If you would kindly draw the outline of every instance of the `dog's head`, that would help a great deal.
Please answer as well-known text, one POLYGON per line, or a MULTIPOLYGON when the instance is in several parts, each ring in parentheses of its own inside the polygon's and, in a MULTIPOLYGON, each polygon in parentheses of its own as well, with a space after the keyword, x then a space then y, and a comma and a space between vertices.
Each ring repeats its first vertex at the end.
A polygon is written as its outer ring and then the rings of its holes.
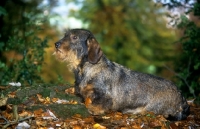
POLYGON ((82 29, 71 29, 65 33, 65 36, 57 42, 55 44, 55 48, 56 48, 54 53, 56 54, 57 58, 61 59, 60 60, 66 61, 73 67, 71 68, 76 68, 81 62, 82 61, 87 61, 92 64, 96 64, 100 59, 103 53, 102 52, 98 43, 93 35, 90 31, 82 29))

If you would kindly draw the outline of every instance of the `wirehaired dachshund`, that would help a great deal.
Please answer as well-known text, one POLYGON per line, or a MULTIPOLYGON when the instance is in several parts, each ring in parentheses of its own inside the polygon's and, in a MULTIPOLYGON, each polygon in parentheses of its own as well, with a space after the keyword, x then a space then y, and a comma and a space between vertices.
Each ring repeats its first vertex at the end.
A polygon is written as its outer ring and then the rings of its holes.
POLYGON ((110 61, 105 55, 102 51, 99 44, 94 36, 90 31, 83 29, 72 29, 67 31, 62 39, 55 43, 55 54, 58 59, 68 62, 70 70, 74 72, 75 78, 75 93, 82 98, 89 112, 94 115, 99 115, 105 113, 109 111, 119 111, 123 113, 131 113, 135 114, 149 112, 153 112, 156 114, 160 114, 169 119, 174 120, 179 120, 186 119, 189 114, 189 110, 190 108, 185 98, 181 94, 181 93, 173 83, 160 77, 131 70, 117 63, 110 61))

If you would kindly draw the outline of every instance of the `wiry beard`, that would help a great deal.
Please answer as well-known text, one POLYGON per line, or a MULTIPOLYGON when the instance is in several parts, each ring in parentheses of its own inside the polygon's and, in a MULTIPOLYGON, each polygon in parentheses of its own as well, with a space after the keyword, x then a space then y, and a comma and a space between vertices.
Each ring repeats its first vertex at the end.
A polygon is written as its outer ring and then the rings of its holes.
POLYGON ((82 60, 78 59, 77 54, 77 52, 74 52, 70 50, 71 51, 66 52, 60 49, 56 49, 56 51, 52 54, 55 55, 56 55, 57 59, 63 62, 67 62, 68 63, 67 67, 68 67, 70 71, 77 68, 81 61, 82 60))

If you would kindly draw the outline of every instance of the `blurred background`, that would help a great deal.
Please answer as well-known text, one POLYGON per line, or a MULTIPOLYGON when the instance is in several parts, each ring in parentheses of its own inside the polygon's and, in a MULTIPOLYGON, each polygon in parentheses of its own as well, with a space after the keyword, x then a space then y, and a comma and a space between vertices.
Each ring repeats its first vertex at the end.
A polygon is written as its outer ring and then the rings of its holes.
POLYGON ((52 54, 54 51, 54 43, 64 36, 65 30, 75 28, 83 28, 88 29, 94 34, 107 57, 111 60, 126 66, 133 70, 144 72, 160 76, 173 81, 183 92, 186 97, 198 98, 200 95, 200 31, 199 27, 200 25, 199 17, 200 13, 200 0, 122 0, 33 0, 5 0, 0 2, 0 85, 4 86, 11 82, 21 82, 24 86, 38 84, 73 84, 74 80, 73 74, 68 71, 66 63, 57 61, 52 54))

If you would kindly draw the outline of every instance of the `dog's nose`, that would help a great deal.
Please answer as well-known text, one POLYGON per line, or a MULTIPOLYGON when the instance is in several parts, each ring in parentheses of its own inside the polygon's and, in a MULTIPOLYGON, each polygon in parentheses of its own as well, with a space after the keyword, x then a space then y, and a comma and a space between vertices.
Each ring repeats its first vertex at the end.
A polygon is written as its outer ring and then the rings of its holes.
POLYGON ((60 42, 56 42, 55 45, 56 48, 59 48, 61 44, 60 42))

